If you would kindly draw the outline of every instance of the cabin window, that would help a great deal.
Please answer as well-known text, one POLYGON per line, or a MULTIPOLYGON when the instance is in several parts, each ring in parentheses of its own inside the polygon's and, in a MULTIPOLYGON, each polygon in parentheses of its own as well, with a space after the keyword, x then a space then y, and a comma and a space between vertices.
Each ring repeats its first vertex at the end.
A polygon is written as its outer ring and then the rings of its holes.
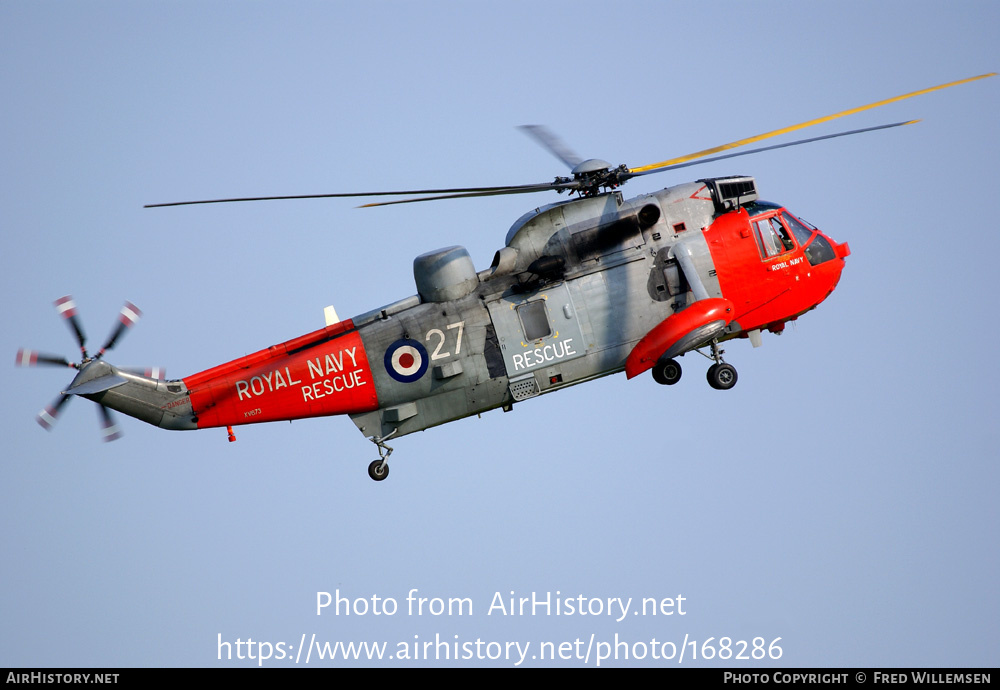
POLYGON ((535 300, 521 305, 516 309, 519 315, 526 340, 531 341, 540 339, 549 336, 551 332, 545 305, 545 300, 535 300))

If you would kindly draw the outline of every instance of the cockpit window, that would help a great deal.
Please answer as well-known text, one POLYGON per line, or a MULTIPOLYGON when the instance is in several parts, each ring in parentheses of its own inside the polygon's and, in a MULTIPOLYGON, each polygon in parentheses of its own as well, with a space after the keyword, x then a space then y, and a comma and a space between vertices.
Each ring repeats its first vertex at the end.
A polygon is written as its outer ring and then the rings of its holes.
POLYGON ((773 257, 790 250, 795 246, 790 237, 788 231, 783 225, 778 217, 774 217, 753 222, 754 232, 763 259, 773 257))
POLYGON ((756 200, 743 205, 743 207, 751 217, 781 208, 781 205, 762 200, 756 200))
POLYGON ((830 242, 820 233, 816 227, 807 222, 796 218, 784 210, 782 214, 783 219, 797 239, 800 246, 805 246, 805 254, 810 264, 815 266, 836 258, 836 254, 830 242))
POLYGON ((787 251, 794 249, 795 246, 789 235, 787 228, 782 223, 778 216, 775 216, 770 219, 773 231, 777 234, 782 244, 784 250, 787 251))
POLYGON ((805 249, 805 254, 812 267, 836 258, 836 254, 828 240, 822 235, 817 233, 814 239, 805 249))
POLYGON ((818 231, 817 227, 805 219, 800 217, 796 219, 798 220, 809 229, 813 231, 818 231))
POLYGON ((785 211, 782 215, 786 225, 791 229, 800 246, 805 246, 809 241, 814 231, 807 227, 797 219, 786 212, 785 211))

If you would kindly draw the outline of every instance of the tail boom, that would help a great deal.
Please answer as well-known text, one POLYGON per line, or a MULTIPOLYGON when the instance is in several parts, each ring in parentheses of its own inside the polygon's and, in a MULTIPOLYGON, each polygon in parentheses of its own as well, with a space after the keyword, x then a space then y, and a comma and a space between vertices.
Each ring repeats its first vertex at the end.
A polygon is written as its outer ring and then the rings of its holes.
POLYGON ((378 398, 368 360, 360 335, 351 320, 346 320, 188 377, 181 382, 188 395, 195 425, 199 428, 217 427, 371 411, 378 408, 378 398))

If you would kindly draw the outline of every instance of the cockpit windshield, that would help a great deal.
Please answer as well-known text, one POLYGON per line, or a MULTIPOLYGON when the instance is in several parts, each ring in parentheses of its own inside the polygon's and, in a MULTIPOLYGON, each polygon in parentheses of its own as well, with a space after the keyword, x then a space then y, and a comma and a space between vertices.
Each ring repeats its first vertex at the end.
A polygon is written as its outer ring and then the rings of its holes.
POLYGON ((796 238, 800 246, 804 246, 809 243, 814 230, 807 227, 786 211, 781 214, 785 224, 789 227, 796 238))
POLYGON ((758 200, 745 206, 751 221, 762 259, 766 260, 792 250, 797 246, 802 247, 809 263, 814 266, 836 258, 836 254, 831 244, 816 227, 797 218, 777 204, 758 200))
POLYGON ((787 210, 782 212, 782 216, 798 240, 800 245, 805 247, 805 254, 810 264, 814 266, 836 258, 836 254, 830 242, 813 226, 792 216, 787 210))

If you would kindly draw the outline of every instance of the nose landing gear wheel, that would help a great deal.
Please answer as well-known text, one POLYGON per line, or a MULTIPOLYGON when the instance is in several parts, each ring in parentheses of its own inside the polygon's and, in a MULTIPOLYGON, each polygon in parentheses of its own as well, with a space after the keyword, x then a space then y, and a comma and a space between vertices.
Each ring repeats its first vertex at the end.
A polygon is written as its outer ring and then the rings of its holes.
POLYGON ((736 370, 732 365, 725 363, 718 363, 711 366, 708 370, 707 375, 707 379, 710 386, 718 390, 728 390, 735 386, 738 378, 736 370))
POLYGON ((387 463, 385 463, 383 459, 373 460, 369 465, 368 470, 369 477, 376 481, 382 481, 389 475, 389 467, 387 463))

